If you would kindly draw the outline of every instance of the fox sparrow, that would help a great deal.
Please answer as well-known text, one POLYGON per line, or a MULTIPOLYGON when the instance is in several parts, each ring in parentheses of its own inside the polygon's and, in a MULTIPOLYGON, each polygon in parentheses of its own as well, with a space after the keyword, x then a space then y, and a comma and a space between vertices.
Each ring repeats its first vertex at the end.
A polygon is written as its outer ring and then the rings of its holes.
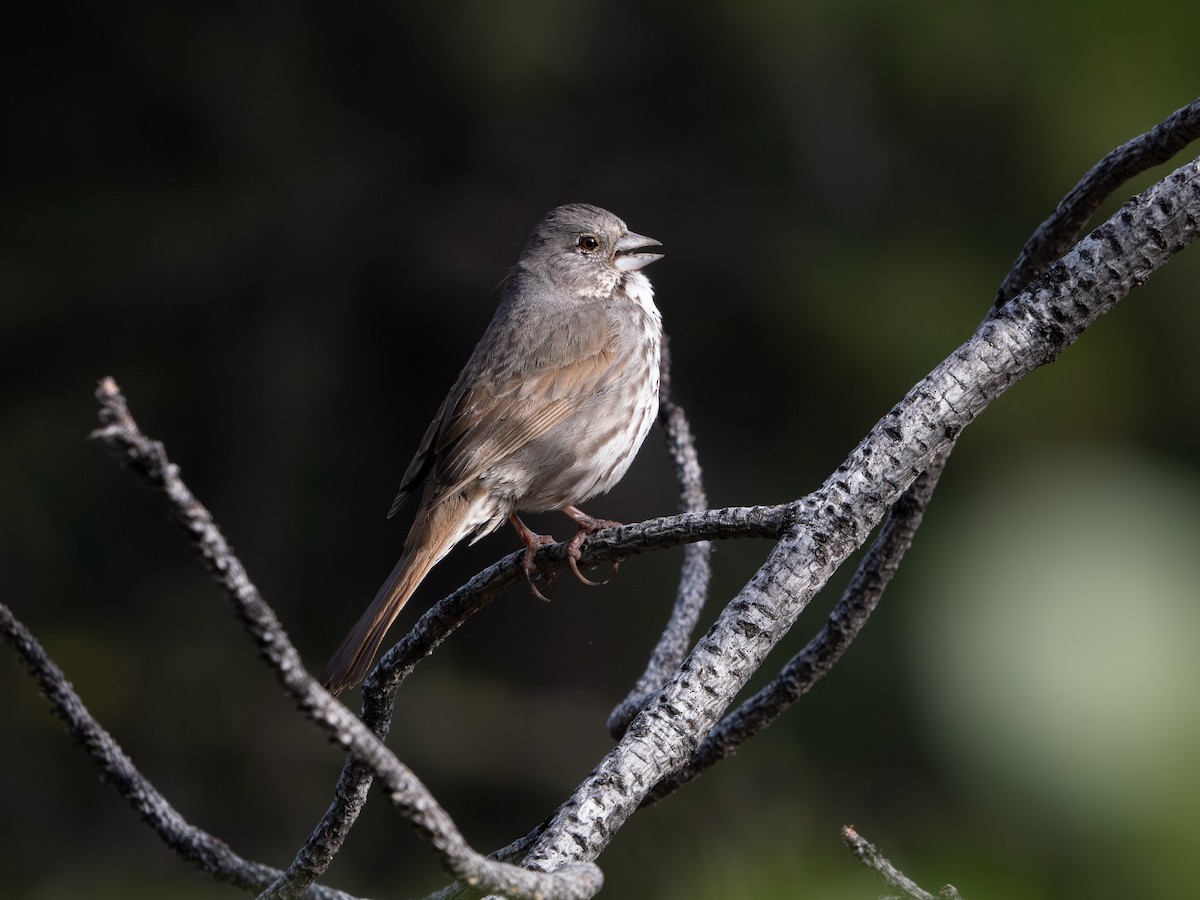
POLYGON ((363 680, 394 618, 433 566, 464 538, 479 539, 509 519, 527 548, 522 562, 528 580, 534 569, 536 547, 553 541, 529 530, 516 513, 563 510, 579 528, 567 548, 569 564, 578 577, 579 547, 587 534, 615 524, 585 515, 576 505, 611 489, 625 474, 657 414, 662 323, 650 283, 641 270, 662 256, 649 250, 660 242, 629 231, 619 217, 592 205, 572 204, 554 208, 532 232, 517 263, 505 281, 497 311, 424 436, 403 477, 390 517, 423 482, 420 504, 396 567, 328 664, 321 681, 334 694, 363 680))

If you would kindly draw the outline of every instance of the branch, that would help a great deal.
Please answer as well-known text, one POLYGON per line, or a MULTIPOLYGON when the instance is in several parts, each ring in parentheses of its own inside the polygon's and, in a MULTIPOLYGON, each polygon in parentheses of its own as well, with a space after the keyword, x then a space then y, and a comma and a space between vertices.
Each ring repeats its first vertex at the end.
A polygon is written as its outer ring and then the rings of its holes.
MULTIPOLYGON (((397 691, 416 666, 464 623, 505 589, 524 581, 520 564, 524 551, 514 552, 480 572, 457 590, 430 607, 399 642, 386 652, 361 688, 363 701, 360 717, 365 727, 381 741, 388 735, 397 691)), ((769 507, 733 507, 649 520, 591 534, 583 546, 581 564, 611 562, 650 551, 718 539, 778 537, 790 511, 786 504, 769 507)), ((329 807, 284 874, 264 896, 276 900, 294 897, 329 867, 365 804, 372 781, 372 772, 352 759, 346 759, 329 807)), ((566 569, 565 543, 543 547, 536 558, 539 570, 552 576, 566 569)), ((697 582, 697 575, 689 580, 685 572, 680 591, 697 582)), ((671 622, 681 620, 677 607, 671 622)), ((694 591, 685 602, 693 602, 694 591)))
POLYGON ((874 428, 820 489, 793 506, 796 516, 761 569, 725 609, 676 674, 629 726, 623 738, 561 807, 524 862, 538 869, 553 869, 568 860, 593 860, 656 783, 684 767, 716 720, 811 599, 923 470, 995 399, 1036 368, 1053 360, 1104 313, 1200 234, 1200 162, 1193 161, 1130 202, 1071 251, 1032 286, 980 325, 975 335, 917 385, 874 428))
POLYGON ((1056 260, 1075 242, 1083 228, 1109 196, 1130 179, 1170 159, 1190 143, 1200 138, 1200 98, 1178 110, 1148 132, 1114 149, 1089 170, 1027 241, 1002 284, 993 305, 993 311, 1014 297, 1056 260))
MULTIPOLYGON (((415 777, 379 741, 387 732, 396 688, 417 663, 494 595, 517 580, 518 553, 498 562, 424 615, 409 636, 386 655, 364 689, 363 723, 325 693, 304 670, 293 647, 205 510, 186 489, 162 448, 138 431, 115 384, 108 379, 99 390, 103 428, 96 433, 151 485, 161 490, 288 694, 350 754, 341 781, 352 801, 337 813, 329 846, 335 851, 361 806, 373 776, 382 780, 392 801, 439 852, 448 871, 483 892, 500 890, 516 896, 587 897, 600 888, 599 869, 569 863, 593 859, 652 787, 696 759, 693 751, 746 680, 823 584, 923 470, 925 501, 960 430, 1014 382, 1054 357, 1174 253, 1196 239, 1198 214, 1197 164, 1183 167, 1130 204, 1060 261, 1031 290, 1004 306, 881 421, 818 492, 787 506, 707 511, 686 419, 666 397, 664 419, 689 513, 599 532, 584 544, 585 562, 601 562, 690 542, 673 617, 646 672, 611 720, 618 731, 661 685, 662 689, 625 730, 623 738, 534 842, 526 861, 544 875, 490 862, 469 848, 447 815, 415 777), (662 680, 682 655, 707 590, 707 550, 693 542, 744 536, 778 537, 776 549, 670 680, 662 680)), ((277 871, 241 860, 214 838, 187 825, 139 775, 109 736, 90 717, 63 677, 5 607, 0 625, 86 748, 115 780, 129 783, 125 795, 163 833, 168 843, 201 847, 192 860, 232 883, 258 888, 277 871)), ((896 529, 886 527, 844 601, 849 617, 831 624, 787 667, 781 677, 808 686, 833 664, 865 619, 912 536, 901 527, 925 507, 924 501, 892 510, 896 529)), ((1073 191, 1038 233, 1013 268, 1040 272, 1049 247, 1072 227, 1077 215, 1114 176, 1098 164, 1090 189, 1073 191)), ((1122 173, 1176 145, 1200 118, 1193 103, 1144 138, 1118 149, 1122 173)), ((283 878, 277 896, 346 896, 283 878)), ((552 573, 564 567, 562 544, 541 552, 538 566, 552 573)))
MULTIPOLYGON (((923 512, 953 446, 951 441, 891 512, 888 522, 823 631, 784 669, 780 676, 729 720, 703 744, 687 768, 654 790, 651 799, 666 795, 763 728, 829 670, 857 634, 881 596, 920 523, 923 512)), ((708 559, 700 544, 689 546, 675 609, 649 665, 632 692, 610 717, 610 731, 619 736, 635 713, 642 708, 682 655, 707 590, 708 559)), ((666 388, 668 368, 664 367, 664 401, 661 415, 675 459, 685 508, 701 509, 704 505, 699 469, 681 409, 677 419, 666 388), (672 436, 672 420, 679 436, 672 436)), ((430 623, 443 635, 431 641, 420 639, 421 622, 405 642, 410 646, 400 655, 406 659, 398 678, 392 677, 379 702, 363 706, 365 716, 371 706, 378 722, 389 720, 395 687, 420 657, 426 655, 479 606, 445 615, 446 609, 430 610, 430 623)), ((1170 120, 1147 135, 1126 145, 1126 161, 1126 175, 1159 161, 1152 150, 1139 156, 1127 149, 1162 146, 1161 137, 1170 120)), ((1116 185, 1086 179, 1071 193, 1098 205, 1097 191, 1109 191, 1116 185)), ((1064 233, 1068 227, 1061 222, 1044 224, 1039 234, 1064 233)), ((588 542, 587 551, 604 553, 603 534, 588 542)), ((1034 264, 1042 262, 1029 246, 1023 256, 1034 264)), ((370 684, 363 696, 376 696, 370 684)), ((380 670, 385 670, 392 661, 386 658, 380 670)), ((1073 241, 1076 231, 1068 231, 1067 238, 1073 241)), ((540 833, 540 829, 522 841, 528 841, 540 833)), ((478 592, 475 596, 485 603, 487 598, 478 592)), ((518 842, 500 853, 510 853, 518 842)), ((494 577, 484 572, 484 581, 494 577)))
POLYGON ((209 513, 184 485, 177 466, 169 462, 162 444, 147 438, 134 421, 115 382, 105 378, 97 391, 103 427, 94 432, 126 465, 152 487, 165 493, 171 515, 184 527, 210 573, 232 601, 234 610, 286 693, 313 722, 330 734, 349 756, 382 781, 391 802, 405 815, 420 837, 433 846, 447 871, 462 881, 514 897, 561 898, 589 898, 599 890, 603 878, 598 868, 591 864, 563 866, 559 872, 536 872, 489 860, 469 847, 454 823, 421 782, 405 767, 357 717, 320 687, 307 671, 271 608, 262 599, 209 513))
POLYGON ((915 900, 961 900, 961 896, 955 887, 948 884, 944 886, 936 897, 923 889, 898 869, 878 851, 876 847, 858 834, 852 826, 844 826, 842 830, 843 841, 863 866, 875 871, 890 885, 899 889, 915 900))
POLYGON ((831 670, 857 636, 876 607, 922 521, 926 506, 940 477, 947 453, 935 458, 891 509, 888 519, 821 631, 783 668, 779 675, 715 727, 702 742, 685 767, 655 785, 642 804, 647 805, 670 795, 717 762, 730 755, 749 739, 769 725, 831 670))
MULTIPOLYGON (((777 537, 787 511, 786 505, 708 511, 698 458, 685 413, 670 397, 670 356, 664 344, 660 381, 660 422, 675 465, 682 507, 693 516, 661 519, 596 533, 583 544, 583 559, 589 562, 616 561, 641 552, 673 546, 682 538, 687 544, 676 602, 668 624, 646 670, 629 695, 610 717, 610 730, 621 729, 676 668, 687 651, 689 639, 706 597, 711 572, 709 539, 698 535, 730 537, 777 537)), ((498 594, 524 578, 518 565, 524 551, 518 551, 489 567, 422 615, 409 633, 386 654, 363 686, 362 722, 381 740, 387 736, 393 714, 395 698, 400 683, 454 631, 498 594)), ((283 876, 262 896, 271 900, 289 900, 322 875, 331 864, 365 804, 372 780, 370 771, 348 758, 340 774, 330 806, 283 876)), ((552 575, 565 567, 562 544, 543 549, 537 560, 540 570, 552 575)), ((491 856, 509 862, 522 856, 528 836, 491 856)))
MULTIPOLYGON (((646 804, 665 797, 732 752, 772 722, 828 672, 853 641, 877 605, 911 543, 956 442, 952 441, 935 456, 932 463, 894 505, 883 528, 821 632, 762 690, 725 719, 706 738, 686 767, 661 783, 646 797, 646 804)), ((1075 242, 1088 219, 1121 183, 1161 163, 1171 153, 1200 137, 1200 100, 1180 110, 1148 132, 1118 147, 1086 173, 1026 244, 1003 283, 998 296, 1006 302, 1027 286, 1030 279, 1045 270, 1066 247, 1075 242)), ((1000 308, 996 304, 989 310, 988 319, 1000 308)))
MULTIPOLYGON (((611 734, 618 739, 635 715, 643 708, 677 668, 687 652, 691 635, 707 597, 711 574, 711 543, 707 538, 686 545, 679 586, 670 618, 644 672, 626 698, 610 714, 608 725, 611 734)), ((674 402, 670 392, 670 348, 664 343, 661 369, 659 425, 663 428, 675 468, 682 509, 686 512, 703 513, 707 505, 698 456, 687 418, 681 406, 674 402)), ((786 518, 788 506, 748 509, 758 536, 777 535, 786 518)), ((548 824, 548 819, 528 834, 491 854, 491 858, 514 862, 525 855, 548 824)), ((456 883, 430 895, 426 900, 464 900, 481 896, 478 892, 456 883)))
MULTIPOLYGON (((84 748, 103 775, 169 847, 185 860, 219 880, 243 889, 259 891, 281 874, 275 869, 244 859, 232 851, 227 844, 187 822, 136 767, 109 733, 98 724, 63 674, 28 630, 4 604, 0 603, 0 633, 17 654, 75 740, 84 748)), ((322 887, 312 887, 302 895, 315 900, 354 900, 349 894, 322 887)))

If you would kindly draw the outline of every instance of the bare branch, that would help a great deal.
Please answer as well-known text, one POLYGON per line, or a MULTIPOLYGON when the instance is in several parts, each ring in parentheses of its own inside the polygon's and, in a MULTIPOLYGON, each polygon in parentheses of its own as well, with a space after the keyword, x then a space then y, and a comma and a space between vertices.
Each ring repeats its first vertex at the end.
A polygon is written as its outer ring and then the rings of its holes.
MULTIPOLYGON (((524 551, 517 551, 488 567, 422 614, 409 632, 385 654, 362 686, 362 721, 381 741, 389 731, 397 689, 417 665, 463 624, 502 591, 522 581, 520 562, 524 551)), ((581 563, 608 562, 685 543, 719 538, 778 537, 790 513, 786 504, 770 507, 737 507, 666 517, 597 532, 583 543, 581 563)), ((330 806, 278 884, 273 886, 269 897, 284 898, 313 881, 328 868, 365 803, 372 779, 371 771, 347 759, 330 806)), ((545 573, 561 572, 566 568, 564 543, 541 548, 537 557, 539 570, 545 573)))
POLYGON ((1200 138, 1200 98, 1178 110, 1148 132, 1119 146, 1094 165, 1061 201, 1055 210, 1036 230, 1023 247, 998 291, 992 309, 997 309, 1015 296, 1074 244, 1082 230, 1104 201, 1123 184, 1145 171, 1169 160, 1190 143, 1200 138))
POLYGON ((772 723, 790 706, 831 670, 864 626, 884 593, 923 518, 925 508, 940 477, 946 455, 941 455, 934 460, 893 506, 881 531, 822 629, 783 669, 775 678, 734 712, 721 721, 704 740, 686 766, 655 786, 645 799, 644 805, 666 797, 714 764, 734 752, 749 739, 772 723))
MULTIPOLYGON (((505 852, 510 856, 532 843, 525 870, 487 860, 468 847, 452 822, 420 782, 380 743, 389 727, 396 688, 416 664, 470 616, 518 578, 517 553, 498 562, 422 616, 410 634, 387 653, 365 686, 362 722, 317 686, 206 510, 192 497, 160 445, 140 433, 112 380, 101 383, 101 439, 150 484, 161 490, 287 693, 350 754, 333 803, 309 842, 265 896, 346 896, 309 885, 327 866, 356 818, 374 776, 382 780, 391 798, 472 894, 502 891, 512 896, 589 897, 600 887, 601 874, 590 862, 643 799, 665 794, 773 719, 835 663, 868 617, 910 541, 945 461, 963 427, 1017 380, 1058 355, 1102 314, 1197 236, 1200 204, 1197 163, 1182 168, 1128 205, 1055 265, 1031 289, 1003 306, 999 304, 1061 251, 1118 181, 1174 152, 1200 131, 1200 105, 1192 104, 1142 138, 1128 143, 1094 167, 1027 244, 1002 287, 996 310, 971 339, 917 386, 880 422, 818 492, 787 506, 706 511, 698 463, 683 412, 665 396, 662 416, 681 486, 685 514, 598 532, 583 545, 585 562, 603 562, 682 543, 688 544, 675 609, 646 671, 610 720, 622 740, 543 830, 505 852), (891 517, 829 623, 776 680, 701 742, 738 690, 827 579, 879 521, 891 504, 891 517), (669 680, 685 651, 707 591, 709 538, 770 536, 780 540, 767 561, 669 680)), ((115 743, 90 717, 78 719, 96 731, 78 730, 63 710, 81 702, 22 626, 1 606, 4 633, 44 685, 61 683, 60 714, 101 765, 141 780, 115 743), (39 672, 37 653, 50 668, 39 672)), ((241 873, 225 880, 257 889, 280 873, 239 859, 225 845, 191 827, 166 805, 188 836, 200 836, 204 859, 180 853, 198 864, 241 873)), ((553 574, 564 566, 563 544, 543 549, 538 566, 553 574)), ((148 819, 139 797, 125 794, 148 819)))
POLYGON ((187 532, 210 573, 232 601, 234 610, 288 696, 353 759, 368 769, 384 784, 390 801, 405 815, 419 836, 434 847, 447 870, 459 880, 513 897, 589 898, 599 890, 603 876, 593 864, 564 866, 558 873, 535 872, 490 860, 470 848, 448 815, 419 780, 404 766, 358 718, 326 692, 307 672, 271 608, 263 600, 208 512, 184 485, 177 466, 170 462, 161 443, 148 439, 136 425, 115 382, 105 378, 97 391, 103 427, 93 433, 150 486, 165 493, 170 511, 187 532))
POLYGON ((842 830, 843 841, 856 857, 862 865, 876 872, 890 885, 901 890, 906 895, 917 900, 962 900, 958 890, 951 885, 944 886, 936 897, 923 889, 898 869, 880 853, 876 847, 858 834, 852 826, 844 826, 842 830))
MULTIPOLYGON (((610 715, 609 728, 614 737, 619 737, 634 717, 679 665, 687 651, 690 637, 707 596, 711 572, 709 560, 711 542, 706 539, 686 546, 679 587, 671 616, 645 671, 628 696, 610 715)), ((686 416, 670 394, 670 348, 664 344, 662 366, 659 424, 663 427, 675 467, 684 512, 702 513, 707 505, 698 456, 686 416)), ((752 514, 747 523, 753 522, 761 537, 769 530, 777 534, 785 520, 788 507, 781 505, 744 511, 752 514)), ((548 819, 528 834, 492 854, 492 858, 514 861, 524 856, 548 824, 548 819)), ((459 900, 482 896, 458 883, 430 895, 429 900, 459 900)))
POLYGON ((816 593, 922 471, 996 398, 1028 373, 1054 359, 1104 313, 1200 234, 1200 162, 1192 161, 1132 201, 1080 243, 1027 290, 981 324, 973 336, 908 393, 870 432, 820 490, 795 505, 796 518, 757 574, 729 604, 672 679, 632 723, 622 739, 560 809, 525 861, 533 867, 553 869, 569 859, 594 859, 654 785, 687 764, 703 736, 816 593))
MULTIPOLYGON (((582 547, 581 565, 615 561, 644 553, 702 541, 722 539, 778 538, 792 516, 790 504, 770 506, 721 508, 658 518, 599 531, 587 538, 582 547)), ((408 634, 387 652, 364 686, 364 713, 372 720, 387 713, 387 699, 420 662, 465 621, 499 593, 524 579, 519 566, 524 551, 514 552, 476 575, 470 581, 423 613, 408 634)), ((565 542, 541 548, 536 557, 539 570, 556 574, 566 570, 565 542)))
MULTIPOLYGON (((262 890, 280 874, 278 870, 241 858, 225 843, 187 822, 136 767, 109 733, 97 723, 61 671, 50 659, 37 641, 6 605, 0 603, 0 632, 22 661, 73 737, 86 751, 103 775, 169 847, 182 858, 217 879, 243 889, 262 890)), ((354 900, 350 895, 324 887, 312 887, 302 895, 315 900, 354 900)))
MULTIPOLYGON (((956 442, 950 442, 893 507, 880 533, 821 632, 770 683, 712 730, 687 767, 655 787, 645 800, 649 803, 668 795, 737 748, 768 725, 826 674, 853 641, 878 603, 913 538, 956 442)), ((1158 164, 1200 135, 1200 100, 1177 112, 1146 133, 1111 152, 1082 178, 1030 239, 999 290, 1006 301, 1055 260, 1046 254, 1059 253, 1077 239, 1088 218, 1121 183, 1158 164)), ((993 316, 999 307, 992 306, 987 317, 993 316)))

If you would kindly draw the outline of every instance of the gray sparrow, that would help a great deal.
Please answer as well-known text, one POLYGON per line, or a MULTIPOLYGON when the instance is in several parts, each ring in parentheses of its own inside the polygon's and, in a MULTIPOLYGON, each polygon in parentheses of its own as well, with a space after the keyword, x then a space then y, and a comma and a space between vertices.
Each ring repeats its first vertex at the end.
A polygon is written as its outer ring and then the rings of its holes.
POLYGON ((321 681, 334 694, 363 680, 391 624, 432 567, 463 539, 478 540, 510 520, 527 549, 521 563, 532 590, 535 549, 554 540, 530 531, 516 514, 562 510, 578 528, 566 549, 570 568, 584 582, 576 564, 585 535, 616 524, 586 515, 577 505, 612 488, 625 474, 657 415, 662 326, 650 283, 641 269, 661 257, 658 241, 629 231, 619 217, 593 205, 571 204, 555 208, 532 231, 516 265, 505 280, 498 309, 423 438, 402 480, 389 517, 421 486, 420 504, 397 565, 327 665, 321 681))

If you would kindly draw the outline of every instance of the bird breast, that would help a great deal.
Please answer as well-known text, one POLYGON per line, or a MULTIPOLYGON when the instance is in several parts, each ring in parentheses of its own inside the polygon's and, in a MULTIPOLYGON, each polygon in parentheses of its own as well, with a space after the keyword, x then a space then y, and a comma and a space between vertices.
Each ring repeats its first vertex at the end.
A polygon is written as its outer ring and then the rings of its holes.
POLYGON ((661 357, 661 315, 654 304, 651 284, 639 271, 625 276, 623 286, 605 306, 616 338, 611 374, 600 389, 562 422, 497 466, 485 479, 490 490, 510 494, 518 512, 543 512, 581 503, 612 488, 624 476, 657 416, 661 357))

